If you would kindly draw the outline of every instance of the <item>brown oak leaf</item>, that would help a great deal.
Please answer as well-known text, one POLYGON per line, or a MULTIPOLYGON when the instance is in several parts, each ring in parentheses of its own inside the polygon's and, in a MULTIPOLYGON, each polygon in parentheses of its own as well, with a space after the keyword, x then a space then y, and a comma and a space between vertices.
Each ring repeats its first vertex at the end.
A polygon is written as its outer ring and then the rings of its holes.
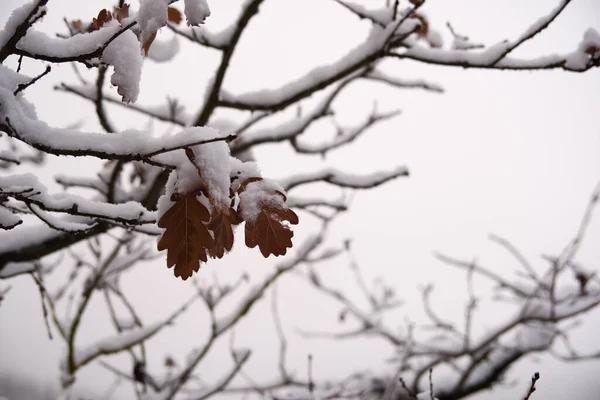
POLYGON ((144 44, 143 47, 146 56, 147 54, 148 56, 148 52, 151 45, 155 39, 157 34, 157 32, 154 32, 153 34, 149 36, 149 37, 144 44))
POLYGON ((419 20, 421 24, 417 31, 416 32, 417 35, 421 37, 425 37, 428 35, 429 31, 429 23, 426 17, 420 13, 414 12, 410 14, 410 18, 413 18, 419 20))
POLYGON ((210 219, 210 215, 207 209, 197 198, 195 194, 174 197, 175 203, 163 215, 158 222, 158 226, 166 229, 158 243, 158 251, 167 249, 167 264, 168 268, 175 266, 174 275, 185 280, 199 270, 199 261, 207 262, 207 252, 213 250, 214 242, 206 225, 210 219))
POLYGON ((115 17, 120 24, 123 20, 129 17, 129 9, 130 5, 126 3, 124 3, 122 7, 114 7, 114 11, 113 13, 115 17))
MULTIPOLYGON (((245 230, 245 243, 250 249, 258 246, 261 253, 266 259, 271 254, 277 256, 286 254, 287 248, 292 248, 292 243, 293 231, 283 222, 288 220, 290 224, 298 224, 298 217, 295 212, 283 205, 279 208, 269 204, 263 204, 261 210, 254 222, 246 221, 245 230)), ((280 192, 274 195, 282 195, 280 192)))
POLYGON ((182 13, 177 8, 173 7, 168 7, 168 21, 178 24, 182 21, 183 17, 182 13))
POLYGON ((71 26, 73 30, 73 33, 82 33, 83 31, 83 24, 81 20, 72 20, 71 22, 71 26))
POLYGON ((238 225, 241 221, 237 213, 234 209, 220 209, 214 207, 208 227, 214 234, 214 242, 213 246, 209 251, 209 255, 214 258, 222 258, 225 252, 226 251, 230 251, 233 245, 234 241, 233 225, 238 225))
POLYGON ((600 49, 596 46, 592 44, 588 46, 587 46, 585 50, 585 53, 590 55, 592 56, 598 52, 600 51, 600 49))
POLYGON ((105 9, 102 9, 98 14, 97 18, 93 18, 92 23, 88 29, 88 31, 93 31, 98 30, 106 23, 112 20, 112 16, 111 12, 105 9))

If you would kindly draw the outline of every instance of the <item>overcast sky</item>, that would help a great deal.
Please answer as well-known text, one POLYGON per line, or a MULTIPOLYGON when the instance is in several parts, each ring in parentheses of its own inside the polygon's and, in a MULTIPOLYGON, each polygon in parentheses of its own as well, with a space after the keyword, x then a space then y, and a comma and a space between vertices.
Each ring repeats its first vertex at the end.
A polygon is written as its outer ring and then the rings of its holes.
MULTIPOLYGON (((355 86, 335 106, 347 124, 367 116, 375 99, 382 110, 402 108, 400 117, 375 129, 351 146, 331 154, 324 162, 355 173, 407 164, 412 174, 375 190, 356 194, 351 211, 332 227, 331 241, 353 237, 356 257, 371 281, 378 275, 395 284, 407 304, 402 313, 416 320, 421 319, 418 286, 432 281, 437 285, 434 300, 442 314, 457 318, 462 314, 460 289, 465 275, 439 263, 432 256, 433 251, 477 261, 513 278, 516 264, 486 237, 492 232, 513 241, 541 271, 545 266, 540 254, 557 254, 574 235, 589 197, 600 177, 599 68, 582 74, 559 71, 513 72, 467 70, 390 62, 385 69, 401 77, 426 79, 444 86, 445 95, 369 86, 355 86)), ((267 0, 245 34, 226 79, 225 88, 235 93, 278 86, 305 73, 311 67, 333 61, 361 41, 369 26, 330 0, 267 0)), ((0 309, 0 373, 9 369, 43 380, 55 379, 62 343, 47 340, 36 287, 26 278, 18 278, 0 309)), ((456 30, 486 44, 516 37, 540 16, 552 9, 559 0, 518 1, 429 0, 423 10, 448 42, 447 20, 456 30)), ((214 54, 192 50, 182 43, 184 49, 173 64, 145 63, 140 104, 160 103, 167 94, 184 100, 190 111, 200 104, 204 82, 216 64, 214 54)), ((479 394, 476 398, 518 398, 534 369, 543 373, 535 398, 565 400, 582 391, 600 390, 593 376, 600 374, 600 362, 565 365, 543 357, 539 365, 529 358, 508 375, 519 380, 519 385, 499 389, 496 397, 479 394)), ((374 342, 334 343, 318 340, 292 340, 290 362, 301 369, 307 352, 315 354, 315 371, 319 377, 342 376, 358 368, 385 369, 381 361, 390 355, 388 347, 374 342)), ((574 50, 587 27, 600 28, 600 4, 595 0, 575 0, 549 29, 514 54, 529 57, 574 50)), ((99 130, 92 105, 50 89, 58 82, 77 82, 68 66, 57 68, 27 95, 36 105, 39 117, 60 127, 83 120, 87 129, 99 130)), ((295 328, 336 329, 339 307, 292 279, 282 282, 282 316, 287 331, 293 337, 295 328)), ((143 267, 128 281, 135 301, 146 306, 141 314, 149 321, 159 318, 181 301, 180 293, 190 289, 174 278, 162 259, 143 267)), ((250 362, 259 377, 275 370, 272 327, 267 304, 263 304, 239 327, 238 342, 261 350, 250 362)), ((294 158, 289 147, 268 145, 256 153, 264 175, 276 177, 317 167, 320 159, 294 158)), ((243 270, 262 277, 271 261, 238 247, 231 256, 202 268, 200 273, 231 277, 243 270)), ((52 0, 42 28, 50 32, 64 32, 62 17, 88 19, 109 2, 52 0)), ((183 355, 186 346, 176 344, 203 336, 203 325, 191 316, 151 343, 150 348, 183 355)), ((600 221, 595 221, 577 260, 591 269, 600 269, 600 221)), ((574 334, 581 349, 599 349, 596 333, 600 327, 600 313, 597 309, 574 334)), ((237 0, 213 0, 208 25, 220 29, 237 13, 237 0)), ((55 162, 39 174, 51 176, 57 173, 93 174, 98 164, 69 160, 55 162)), ((111 379, 92 366, 81 374, 81 384, 101 391, 111 379)), ((147 121, 110 106, 115 124, 121 129, 146 126, 147 121)), ((327 277, 341 287, 351 291, 343 260, 328 266, 327 277)), ((83 332, 93 339, 95 327, 107 321, 98 313, 88 315, 83 332)), ((479 332, 494 324, 495 312, 477 316, 479 332)), ((21 0, 0 1, 1 22, 21 0)), ((308 221, 295 236, 299 241, 316 226, 308 221)), ((42 65, 28 60, 27 73, 44 70, 42 65)), ((369 0, 362 3, 382 4, 385 0, 369 0)), ((161 364, 163 352, 158 351, 156 363, 161 364)), ((218 354, 209 359, 219 366, 218 354)), ((157 40, 169 38, 165 32, 157 40)))

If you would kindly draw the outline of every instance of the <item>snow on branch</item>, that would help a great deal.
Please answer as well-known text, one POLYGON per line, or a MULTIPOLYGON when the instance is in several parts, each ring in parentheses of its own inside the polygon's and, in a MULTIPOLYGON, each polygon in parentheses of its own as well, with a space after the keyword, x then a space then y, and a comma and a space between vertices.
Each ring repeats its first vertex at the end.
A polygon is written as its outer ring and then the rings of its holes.
POLYGON ((156 334, 168 322, 164 321, 145 326, 141 328, 136 328, 132 330, 115 335, 109 336, 90 345, 83 347, 76 348, 74 360, 75 368, 80 368, 101 355, 109 355, 132 347, 156 334))
POLYGON ((572 0, 563 0, 546 16, 540 18, 529 27, 518 39, 511 43, 505 51, 499 55, 497 59, 491 64, 494 64, 525 42, 531 39, 545 29, 552 23, 571 1, 572 0))
POLYGON ((6 279, 14 277, 19 275, 28 274, 36 271, 40 271, 44 274, 52 270, 56 265, 46 263, 39 261, 34 262, 22 262, 8 263, 3 268, 0 263, 0 279, 6 279))
MULTIPOLYGON (((0 195, 14 198, 27 204, 35 206, 45 211, 64 213, 86 217, 105 219, 132 225, 156 223, 156 213, 147 210, 137 202, 131 202, 119 204, 112 204, 90 200, 74 195, 62 194, 53 196, 48 193, 46 188, 32 173, 5 177, 0 177, 0 195)), ((82 224, 68 221, 62 221, 56 224, 68 228, 63 229, 76 231, 84 226, 82 224)), ((85 224, 86 229, 91 227, 85 224)))
POLYGON ((333 0, 357 16, 361 19, 367 19, 383 27, 384 27, 392 21, 394 17, 394 7, 384 7, 380 9, 371 10, 366 8, 360 4, 348 1, 338 0, 333 0))
POLYGON ((374 24, 368 37, 359 45, 337 61, 329 65, 317 67, 298 79, 274 90, 264 90, 238 95, 234 95, 227 92, 220 93, 219 101, 220 106, 244 110, 276 110, 284 108, 305 98, 317 91, 321 90, 379 59, 385 55, 386 48, 392 36, 398 35, 402 36, 415 30, 419 26, 419 22, 414 19, 402 19, 400 25, 395 21, 387 25, 385 29, 374 24))
POLYGON ((158 138, 150 137, 145 132, 129 130, 116 135, 96 133, 87 133, 74 130, 49 127, 46 123, 33 118, 27 115, 12 93, 6 89, 0 87, 0 130, 5 131, 11 136, 47 153, 58 155, 85 156, 91 156, 104 159, 116 159, 126 161, 140 161, 157 164, 151 158, 158 155, 192 146, 220 141, 231 141, 236 135, 222 136, 215 130, 207 127, 200 127, 186 128, 177 134, 158 138), (211 134, 212 138, 206 139, 207 134, 211 134))
POLYGON ((110 44, 132 28, 136 24, 136 20, 127 25, 121 26, 115 23, 107 24, 101 29, 95 31, 66 38, 53 38, 40 31, 29 31, 26 36, 20 40, 14 53, 22 56, 55 63, 73 62, 73 61, 86 63, 93 59, 101 57, 110 44))
POLYGON ((321 154, 323 155, 329 152, 352 142, 364 133, 370 128, 379 123, 393 118, 400 114, 400 110, 379 113, 374 110, 365 120, 365 121, 354 127, 346 128, 337 127, 336 135, 333 140, 327 142, 315 143, 302 143, 299 138, 294 137, 291 141, 294 148, 298 153, 307 154, 321 154))
MULTIPOLYGON (((6 230, 10 230, 22 223, 22 220, 15 214, 9 210, 5 208, 0 206, 0 229, 6 230)), ((1 195, 1 190, 0 193, 1 195)))
POLYGON ((25 36, 30 27, 46 13, 45 6, 49 0, 34 0, 13 11, 4 27, 0 32, 0 64, 14 51, 17 44, 23 36, 25 36))
MULTIPOLYGON (((152 105, 142 105, 138 103, 127 104, 117 97, 105 92, 101 93, 102 99, 110 103, 125 107, 129 110, 134 110, 144 115, 181 126, 188 126, 193 117, 184 111, 184 106, 178 100, 169 98, 164 104, 152 105)), ((88 86, 79 86, 62 83, 54 89, 74 94, 85 99, 95 102, 97 101, 96 87, 88 86)))
POLYGON ((348 205, 346 200, 341 197, 337 199, 329 200, 322 197, 305 197, 289 196, 287 203, 289 207, 301 208, 302 209, 314 206, 325 206, 339 211, 343 211, 347 210, 348 205))
POLYGON ((365 79, 375 81, 381 82, 390 86, 398 88, 421 89, 428 91, 439 93, 444 93, 444 88, 437 84, 428 82, 422 79, 404 79, 390 76, 387 74, 379 70, 373 69, 364 76, 365 79))
POLYGON ((352 80, 359 76, 357 76, 343 80, 336 88, 308 113, 299 117, 270 128, 245 132, 239 136, 239 138, 233 142, 232 151, 241 152, 246 150, 256 145, 264 143, 278 142, 293 138, 305 132, 308 127, 313 123, 322 118, 333 115, 333 112, 330 107, 333 101, 352 80))
POLYGON ((314 122, 327 116, 333 115, 326 105, 325 107, 319 107, 311 113, 304 116, 287 121, 277 126, 260 130, 249 131, 242 134, 233 142, 232 151, 242 152, 260 144, 278 142, 292 138, 302 133, 314 122))
POLYGON ((235 25, 231 25, 219 32, 211 32, 204 27, 193 27, 184 29, 178 28, 173 24, 168 24, 168 28, 177 34, 195 43, 212 48, 220 50, 224 50, 230 45, 235 29, 235 25))
POLYGON ((522 59, 509 57, 510 53, 525 42, 531 39, 548 27, 562 12, 572 0, 562 0, 548 15, 537 20, 517 39, 513 41, 503 41, 489 47, 479 50, 475 50, 471 47, 462 49, 447 50, 427 47, 413 43, 404 51, 398 52, 389 52, 388 55, 399 59, 407 59, 439 65, 456 66, 467 68, 510 69, 508 70, 561 69, 577 72, 583 72, 600 65, 600 35, 595 29, 588 29, 585 33, 582 41, 576 50, 565 55, 554 54, 530 59, 522 59))
MULTIPOLYGON (((174 320, 186 310, 192 302, 196 300, 197 296, 195 296, 174 312, 167 318, 159 322, 135 328, 131 330, 106 337, 86 346, 78 347, 74 345, 75 335, 79 320, 77 316, 69 329, 68 342, 69 340, 68 352, 63 361, 62 365, 63 369, 67 374, 71 374, 78 369, 101 356, 117 353, 139 344, 155 335, 168 325, 172 324, 174 320)), ((84 296, 77 315, 80 315, 82 306, 84 309, 93 289, 92 287, 84 296)))
POLYGON ((330 168, 325 169, 311 173, 299 174, 278 180, 282 187, 287 191, 295 187, 306 184, 320 181, 329 183, 337 186, 349 188, 364 189, 375 187, 398 177, 409 176, 408 168, 401 166, 389 171, 385 171, 362 175, 356 175, 347 173, 330 168))

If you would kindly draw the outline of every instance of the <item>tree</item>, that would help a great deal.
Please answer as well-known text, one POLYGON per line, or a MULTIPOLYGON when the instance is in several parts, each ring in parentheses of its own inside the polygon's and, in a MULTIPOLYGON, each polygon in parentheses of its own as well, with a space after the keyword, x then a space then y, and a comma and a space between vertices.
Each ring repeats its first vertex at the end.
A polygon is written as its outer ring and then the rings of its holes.
MULTIPOLYGON (((454 369, 451 382, 432 388, 439 399, 458 399, 496 384, 506 370, 527 353, 550 350, 556 341, 568 338, 562 323, 594 308, 600 301, 597 277, 573 261, 599 195, 595 192, 576 237, 540 275, 508 240, 496 236, 492 239, 512 254, 526 272, 524 282, 516 283, 474 262, 439 255, 440 260, 467 270, 470 286, 475 275, 486 277, 499 287, 500 295, 516 304, 519 313, 482 337, 471 337, 472 314, 478 302, 470 290, 464 329, 436 314, 430 302, 431 285, 423 290, 423 305, 434 326, 428 333, 410 324, 401 332, 385 326, 382 315, 399 304, 392 288, 383 284, 374 291, 365 286, 357 263, 350 264, 370 308, 366 310, 322 278, 317 264, 351 252, 351 243, 327 244, 327 228, 348 206, 347 199, 308 196, 302 189, 317 181, 348 189, 369 189, 396 178, 409 176, 407 167, 360 176, 329 168, 293 175, 277 182, 261 177, 253 160, 253 150, 267 143, 287 142, 297 154, 325 155, 351 143, 374 126, 398 115, 396 110, 381 112, 376 107, 360 125, 339 128, 329 140, 315 143, 305 137, 310 128, 327 119, 336 121, 334 103, 354 84, 378 82, 400 89, 413 88, 439 93, 443 89, 426 81, 405 81, 389 73, 385 63, 407 60, 449 67, 519 70, 554 69, 582 73, 600 64, 600 34, 589 29, 574 52, 522 60, 511 54, 551 24, 571 1, 563 1, 516 39, 484 47, 449 28, 454 38, 451 49, 443 49, 439 34, 422 12, 422 1, 388 2, 380 10, 338 0, 340 8, 372 24, 366 39, 333 64, 318 67, 280 88, 239 95, 225 90, 226 75, 245 30, 255 19, 264 1, 246 0, 227 29, 217 32, 211 28, 207 3, 187 0, 182 7, 163 0, 145 0, 135 13, 123 2, 108 5, 93 18, 66 19, 66 32, 55 39, 34 27, 47 13, 47 1, 37 0, 15 9, 0 35, 1 89, 0 125, 7 148, 0 155, 8 173, 0 178, 0 224, 3 229, 0 250, 0 278, 7 279, 28 273, 39 287, 49 332, 67 345, 61 368, 63 387, 69 388, 81 372, 95 362, 132 383, 139 396, 206 398, 217 394, 247 392, 278 395, 292 390, 297 396, 398 398, 428 390, 430 370, 454 369), (280 349, 279 375, 268 382, 247 383, 242 379, 251 351, 230 347, 230 367, 216 381, 199 384, 195 372, 281 277, 298 273, 316 289, 344 306, 339 318, 359 321, 357 328, 334 334, 333 338, 374 336, 390 343, 398 353, 391 377, 356 374, 340 382, 322 383, 307 374, 293 374, 286 365, 287 342, 281 328, 275 300, 273 307, 280 349), (176 45, 155 39, 158 30, 170 30, 174 37, 219 54, 219 62, 207 84, 202 104, 192 115, 173 97, 157 108, 137 101, 144 56, 164 63, 176 56, 176 45), (36 118, 33 106, 26 99, 29 89, 51 72, 51 65, 33 79, 20 73, 23 63, 38 68, 44 61, 53 65, 72 64, 81 83, 63 82, 58 89, 91 102, 104 133, 90 133, 74 128, 52 128, 36 118), (166 258, 175 275, 185 279, 193 275, 194 295, 171 313, 148 324, 139 316, 139 305, 131 301, 126 277, 130 272, 142 275, 144 262, 157 257, 166 258), (285 255, 293 242, 288 223, 298 223, 308 219, 319 220, 318 231, 296 240, 294 251, 265 276, 248 285, 245 275, 230 282, 208 281, 197 261, 212 263, 233 248, 233 228, 244 221, 245 245, 258 248, 264 257, 285 255), (206 340, 190 344, 184 362, 167 357, 163 375, 146 367, 147 360, 165 355, 150 353, 147 343, 182 316, 198 301, 208 319, 206 340), (45 165, 48 155, 102 159, 98 173, 86 178, 64 175, 56 179, 65 191, 55 196, 35 175, 22 173, 32 165, 45 165), (160 126, 179 131, 175 134, 152 135, 151 129, 121 130, 109 111, 109 104, 162 122, 160 126), (90 345, 82 346, 82 325, 94 302, 103 302, 113 330, 90 345), (106 362, 103 357, 114 354, 129 355, 129 369, 106 362), (107 73, 116 91, 106 88, 107 73)), ((573 352, 563 358, 580 359, 594 357, 573 352)))

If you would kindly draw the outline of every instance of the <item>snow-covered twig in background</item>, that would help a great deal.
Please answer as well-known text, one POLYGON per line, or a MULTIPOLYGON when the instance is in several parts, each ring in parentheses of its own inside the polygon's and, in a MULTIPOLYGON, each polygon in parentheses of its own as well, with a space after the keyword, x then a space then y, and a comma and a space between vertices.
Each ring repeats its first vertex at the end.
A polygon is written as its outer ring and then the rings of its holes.
POLYGON ((366 189, 375 187, 398 177, 405 177, 409 175, 408 171, 406 167, 398 167, 389 171, 383 171, 360 176, 347 173, 332 168, 328 168, 310 173, 299 174, 278 180, 282 187, 287 191, 302 185, 322 181, 341 187, 360 189, 366 189))
POLYGON ((0 63, 3 63, 10 54, 15 51, 17 44, 21 38, 25 36, 30 27, 38 20, 46 14, 45 6, 49 0, 37 0, 24 5, 12 13, 4 28, 0 33, 0 63))

